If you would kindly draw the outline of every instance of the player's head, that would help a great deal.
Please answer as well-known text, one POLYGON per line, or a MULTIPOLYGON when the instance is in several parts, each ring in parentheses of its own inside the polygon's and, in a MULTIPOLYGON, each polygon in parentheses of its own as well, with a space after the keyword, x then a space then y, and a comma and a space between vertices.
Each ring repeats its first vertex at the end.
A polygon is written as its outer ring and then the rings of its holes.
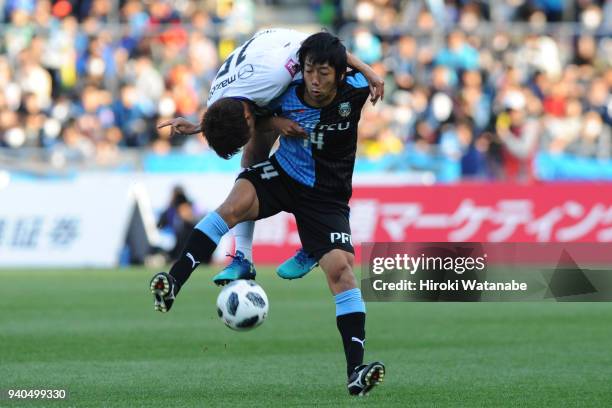
POLYGON ((347 68, 347 62, 346 49, 339 39, 331 34, 326 32, 320 32, 309 37, 303 42, 298 52, 299 61, 306 85, 306 90, 314 101, 323 101, 327 100, 334 95, 339 84, 343 78, 347 68))
POLYGON ((245 145, 253 135, 255 131, 255 119, 250 108, 249 103, 233 98, 221 98, 211 105, 204 114, 201 123, 201 129, 210 147, 222 158, 228 159, 239 151, 241 147, 245 145))
POLYGON ((347 61, 346 48, 341 42, 339 38, 327 32, 320 32, 310 36, 304 40, 298 52, 299 64, 304 71, 306 64, 315 65, 327 65, 335 70, 335 78, 337 82, 341 81, 347 68, 347 61))

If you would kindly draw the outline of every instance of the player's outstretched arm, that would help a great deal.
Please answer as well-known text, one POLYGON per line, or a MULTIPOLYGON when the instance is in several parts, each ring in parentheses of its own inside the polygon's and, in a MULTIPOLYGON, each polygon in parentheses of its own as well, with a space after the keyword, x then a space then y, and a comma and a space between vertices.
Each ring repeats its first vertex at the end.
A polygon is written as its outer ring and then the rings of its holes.
POLYGON ((349 52, 347 50, 347 59, 348 65, 352 67, 361 72, 365 76, 368 81, 370 90, 371 100, 372 104, 375 105, 378 100, 382 100, 384 96, 384 79, 377 74, 371 67, 349 52))
POLYGON ((191 135, 196 134, 201 132, 200 125, 191 122, 181 117, 177 117, 169 120, 164 121, 159 123, 157 127, 159 129, 169 126, 171 126, 172 134, 191 135))

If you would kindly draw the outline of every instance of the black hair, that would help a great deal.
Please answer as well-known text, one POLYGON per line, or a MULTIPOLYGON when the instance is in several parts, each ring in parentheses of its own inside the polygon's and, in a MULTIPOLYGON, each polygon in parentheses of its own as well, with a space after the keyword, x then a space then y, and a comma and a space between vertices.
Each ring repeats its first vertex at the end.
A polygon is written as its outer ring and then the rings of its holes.
POLYGON ((177 207, 181 204, 182 204, 189 201, 187 197, 184 193, 180 193, 173 197, 172 204, 172 206, 176 208, 177 207))
POLYGON ((327 32, 320 32, 310 36, 304 40, 298 52, 299 63, 303 74, 306 60, 314 64, 327 64, 335 69, 337 83, 340 82, 347 69, 347 61, 346 48, 341 42, 339 38, 327 32))
POLYGON ((248 124, 244 114, 244 108, 241 101, 233 98, 221 98, 210 106, 203 116, 201 123, 201 129, 210 147, 222 158, 228 159, 238 152, 248 141, 250 137, 248 124))

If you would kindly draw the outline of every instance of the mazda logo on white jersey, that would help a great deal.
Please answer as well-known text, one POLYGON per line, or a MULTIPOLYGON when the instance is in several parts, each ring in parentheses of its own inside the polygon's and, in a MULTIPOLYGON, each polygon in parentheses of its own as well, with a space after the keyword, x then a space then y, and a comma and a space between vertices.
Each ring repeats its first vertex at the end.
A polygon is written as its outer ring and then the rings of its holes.
POLYGON ((254 74, 254 68, 252 64, 247 64, 240 68, 240 69, 238 73, 238 77, 241 79, 246 79, 250 77, 254 74))

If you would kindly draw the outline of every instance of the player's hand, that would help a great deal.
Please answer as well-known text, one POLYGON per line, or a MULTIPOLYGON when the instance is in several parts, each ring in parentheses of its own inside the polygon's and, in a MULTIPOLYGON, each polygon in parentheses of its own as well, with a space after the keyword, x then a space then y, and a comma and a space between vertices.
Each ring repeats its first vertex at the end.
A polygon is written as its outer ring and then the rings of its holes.
POLYGON ((370 100, 374 106, 379 99, 380 101, 384 96, 384 79, 377 74, 371 67, 360 60, 355 56, 349 52, 347 52, 347 61, 350 66, 356 69, 362 73, 368 81, 369 85, 371 99, 370 100))
POLYGON ((200 126, 192 123, 182 117, 178 117, 173 119, 167 120, 159 123, 157 127, 159 129, 169 126, 171 126, 172 134, 189 135, 195 134, 200 132, 200 126))
POLYGON ((297 123, 289 119, 281 117, 272 117, 272 122, 274 129, 283 135, 290 137, 307 138, 308 136, 305 130, 297 123))
POLYGON ((369 85, 371 99, 370 100, 374 106, 378 101, 383 99, 384 95, 384 79, 371 69, 363 73, 368 81, 369 85))

